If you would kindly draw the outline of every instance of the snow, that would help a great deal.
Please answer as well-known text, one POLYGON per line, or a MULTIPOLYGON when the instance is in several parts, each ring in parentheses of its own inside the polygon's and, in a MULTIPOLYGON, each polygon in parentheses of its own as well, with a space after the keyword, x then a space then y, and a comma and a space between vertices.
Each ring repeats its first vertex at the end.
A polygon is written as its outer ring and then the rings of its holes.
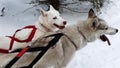
MULTIPOLYGON (((83 48, 84 49, 79 50, 73 58, 69 65, 68 64, 67 68, 120 68, 120 53, 119 55, 120 47, 120 41, 119 43, 120 37, 119 31, 117 34, 112 36, 108 36, 110 40, 112 45, 110 46, 105 42, 103 42, 99 40, 96 41, 88 44, 89 45, 83 48)), ((37 10, 36 12, 36 8, 29 9, 29 10, 24 12, 24 10, 28 8, 33 6, 34 5, 26 4, 30 2, 30 0, 0 0, 0 9, 1 11, 2 7, 5 7, 5 16, 1 17, 0 18, 0 35, 4 35, 4 36, 8 35, 12 35, 15 31, 16 30, 30 24, 34 24, 37 21, 38 17, 40 14, 37 10)), ((120 1, 118 0, 113 0, 113 4, 109 4, 109 8, 107 4, 102 10, 102 14, 98 16, 100 17, 107 21, 110 26, 115 27, 119 29, 120 29, 120 22, 119 24, 120 16, 120 1)), ((63 18, 67 19, 69 24, 73 24, 77 22, 79 20, 83 20, 87 18, 87 14, 85 13, 77 13, 68 11, 64 11, 62 14, 63 18)), ((86 11, 88 11, 87 9, 86 11)), ((1 12, 0 14, 1 16, 1 12)))
MULTIPOLYGON (((112 36, 108 36, 112 44, 111 46, 108 46, 107 43, 104 43, 98 40, 92 43, 88 44, 88 46, 87 46, 81 50, 80 50, 77 52, 75 57, 72 61, 68 66, 68 68, 74 68, 72 67, 77 68, 119 68, 120 66, 120 53, 119 55, 120 48, 119 43, 120 45, 119 39, 120 41, 120 35, 118 32, 116 35, 112 36)), ((101 17, 107 21, 109 25, 112 25, 110 26, 115 27, 119 29, 120 23, 119 24, 120 14, 119 12, 120 8, 120 1, 118 0, 114 0, 113 3, 114 4, 112 4, 108 7, 106 8, 105 6, 102 10, 103 13, 99 16, 101 17)))

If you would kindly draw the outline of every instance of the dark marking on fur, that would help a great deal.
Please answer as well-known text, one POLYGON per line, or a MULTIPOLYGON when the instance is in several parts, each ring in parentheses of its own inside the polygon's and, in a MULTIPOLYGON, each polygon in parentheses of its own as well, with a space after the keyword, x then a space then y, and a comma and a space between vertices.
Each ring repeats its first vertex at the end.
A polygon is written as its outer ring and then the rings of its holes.
POLYGON ((88 17, 89 18, 95 18, 96 16, 94 10, 92 8, 89 10, 88 17))

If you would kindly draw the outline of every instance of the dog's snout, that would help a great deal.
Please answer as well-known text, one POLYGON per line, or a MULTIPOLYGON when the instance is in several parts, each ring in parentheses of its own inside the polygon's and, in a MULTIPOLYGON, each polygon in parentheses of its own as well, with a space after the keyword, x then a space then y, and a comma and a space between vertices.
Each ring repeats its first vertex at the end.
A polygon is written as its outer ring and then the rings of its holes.
POLYGON ((116 29, 116 32, 118 32, 118 29, 116 29))
POLYGON ((67 23, 67 21, 63 21, 63 24, 66 25, 67 23))

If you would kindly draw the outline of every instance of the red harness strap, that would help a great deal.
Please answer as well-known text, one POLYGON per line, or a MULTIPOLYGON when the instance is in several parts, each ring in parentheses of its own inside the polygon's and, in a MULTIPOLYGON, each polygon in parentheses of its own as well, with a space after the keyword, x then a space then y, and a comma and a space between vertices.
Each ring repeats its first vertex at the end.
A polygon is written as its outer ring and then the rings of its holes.
POLYGON ((9 50, 11 50, 13 46, 14 42, 14 41, 23 43, 24 42, 30 42, 34 36, 34 35, 36 31, 36 27, 34 25, 30 25, 25 27, 24 28, 16 30, 16 31, 13 36, 6 36, 10 38, 11 38, 10 47, 8 50, 2 49, 0 49, 0 53, 9 53, 9 50), (33 29, 28 38, 24 40, 21 40, 17 38, 15 38, 15 36, 17 32, 22 30, 22 29, 26 29, 27 28, 32 28, 33 29))

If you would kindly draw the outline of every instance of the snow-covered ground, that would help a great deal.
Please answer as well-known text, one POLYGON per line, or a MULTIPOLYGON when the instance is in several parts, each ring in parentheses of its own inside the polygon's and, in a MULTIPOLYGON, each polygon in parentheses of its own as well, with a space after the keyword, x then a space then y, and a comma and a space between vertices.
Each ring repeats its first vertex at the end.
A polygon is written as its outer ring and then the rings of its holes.
MULTIPOLYGON (((112 36, 108 36, 110 40, 112 45, 110 46, 108 46, 108 44, 99 40, 96 41, 92 43, 89 43, 88 46, 85 47, 77 52, 75 56, 68 66, 67 68, 120 68, 120 44, 120 35, 118 32, 116 35, 112 36)), ((32 6, 33 5, 26 4, 30 2, 30 0, 0 0, 0 10, 3 8, 1 7, 5 7, 5 16, 1 17, 0 18, 0 36, 3 35, 12 35, 15 31, 16 30, 30 24, 34 24, 37 20, 40 13, 35 10, 37 8, 33 8, 27 11, 23 12, 26 9, 32 6)), ((101 13, 100 17, 106 20, 110 25, 119 29, 120 29, 120 1, 118 0, 113 0, 114 3, 109 5, 109 7, 104 7, 102 10, 102 15, 101 13)), ((67 19, 69 24, 73 24, 77 22, 78 20, 82 20, 87 18, 87 14, 85 13, 77 13, 66 11, 68 12, 63 12, 62 15, 65 19, 67 19)), ((1 16, 1 11, 0 13, 1 16)))

